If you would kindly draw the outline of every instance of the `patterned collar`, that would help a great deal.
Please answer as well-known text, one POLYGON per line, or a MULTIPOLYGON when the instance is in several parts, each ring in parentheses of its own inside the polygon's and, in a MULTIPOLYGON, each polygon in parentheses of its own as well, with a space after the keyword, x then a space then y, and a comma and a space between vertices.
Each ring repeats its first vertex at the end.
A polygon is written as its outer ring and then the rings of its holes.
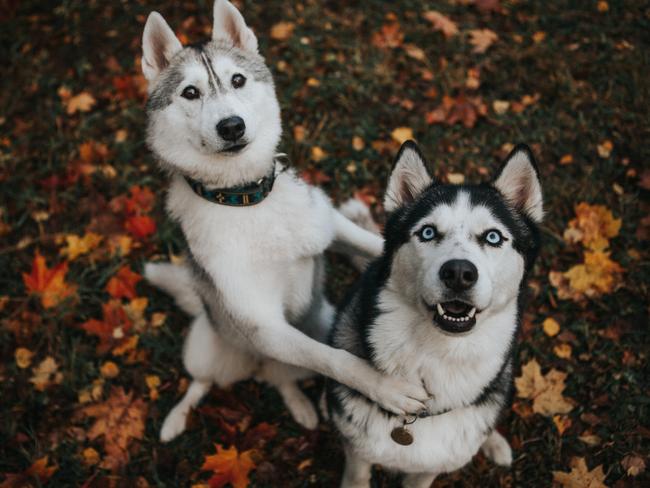
POLYGON ((276 176, 275 165, 270 174, 258 180, 258 181, 241 186, 219 189, 208 189, 202 183, 185 175, 185 179, 194 192, 199 196, 213 203, 229 206, 242 207, 256 205, 265 199, 272 190, 276 176))

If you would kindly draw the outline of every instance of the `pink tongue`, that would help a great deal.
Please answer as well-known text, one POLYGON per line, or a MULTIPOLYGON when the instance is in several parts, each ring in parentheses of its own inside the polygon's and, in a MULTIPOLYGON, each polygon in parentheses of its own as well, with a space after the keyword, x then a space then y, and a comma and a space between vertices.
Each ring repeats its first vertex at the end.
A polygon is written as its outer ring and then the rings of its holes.
POLYGON ((443 304, 444 309, 452 313, 457 314, 462 314, 466 312, 468 308, 467 305, 464 304, 460 302, 448 302, 443 304))

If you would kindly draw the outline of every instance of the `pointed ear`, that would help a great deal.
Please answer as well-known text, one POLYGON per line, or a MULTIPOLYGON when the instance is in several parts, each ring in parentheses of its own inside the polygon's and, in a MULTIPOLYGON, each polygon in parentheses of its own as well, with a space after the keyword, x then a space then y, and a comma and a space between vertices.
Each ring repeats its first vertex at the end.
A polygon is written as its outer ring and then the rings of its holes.
POLYGON ((217 41, 224 41, 230 43, 240 48, 257 54, 258 46, 258 41, 252 30, 247 26, 241 13, 227 0, 215 0, 213 11, 214 18, 213 27, 213 39, 217 41))
POLYGON ((150 82, 166 67, 173 56, 182 49, 182 45, 162 16, 156 12, 152 12, 149 16, 145 25, 143 36, 143 47, 142 68, 145 78, 150 82))
POLYGON ((387 212, 391 212, 414 201, 423 190, 430 185, 433 180, 426 170, 426 164, 417 145, 414 141, 409 140, 404 142, 396 158, 394 167, 389 180, 384 200, 384 207, 387 212))
POLYGON ((504 195, 511 205, 538 223, 542 221, 544 212, 542 191, 536 164, 531 150, 525 144, 518 144, 504 161, 492 185, 504 195))

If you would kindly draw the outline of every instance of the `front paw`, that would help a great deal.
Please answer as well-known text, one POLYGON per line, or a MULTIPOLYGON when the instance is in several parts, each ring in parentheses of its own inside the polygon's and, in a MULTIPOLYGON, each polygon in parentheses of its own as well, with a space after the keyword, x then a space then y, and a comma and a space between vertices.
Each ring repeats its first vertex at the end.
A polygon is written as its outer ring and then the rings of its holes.
POLYGON ((496 431, 493 431, 481 447, 481 449, 486 456, 497 464, 503 466, 510 466, 512 463, 512 451, 506 439, 496 431))
POLYGON ((392 376, 381 376, 370 396, 372 400, 378 403, 384 409, 399 415, 414 414, 426 409, 425 403, 430 397, 422 385, 411 383, 404 378, 392 376))

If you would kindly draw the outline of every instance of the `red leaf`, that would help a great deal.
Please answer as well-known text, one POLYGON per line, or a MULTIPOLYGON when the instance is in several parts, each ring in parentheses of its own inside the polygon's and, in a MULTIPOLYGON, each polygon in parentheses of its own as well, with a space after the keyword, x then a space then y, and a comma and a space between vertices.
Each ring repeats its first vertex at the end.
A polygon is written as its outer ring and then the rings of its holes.
POLYGON ((138 239, 145 239, 156 232, 156 223, 152 218, 146 215, 134 215, 127 218, 125 222, 125 229, 134 237, 138 239))
POLYGON ((114 298, 123 298, 134 299, 137 295, 135 287, 138 282, 143 278, 138 274, 134 272, 127 266, 123 266, 108 282, 106 286, 106 291, 114 298))

